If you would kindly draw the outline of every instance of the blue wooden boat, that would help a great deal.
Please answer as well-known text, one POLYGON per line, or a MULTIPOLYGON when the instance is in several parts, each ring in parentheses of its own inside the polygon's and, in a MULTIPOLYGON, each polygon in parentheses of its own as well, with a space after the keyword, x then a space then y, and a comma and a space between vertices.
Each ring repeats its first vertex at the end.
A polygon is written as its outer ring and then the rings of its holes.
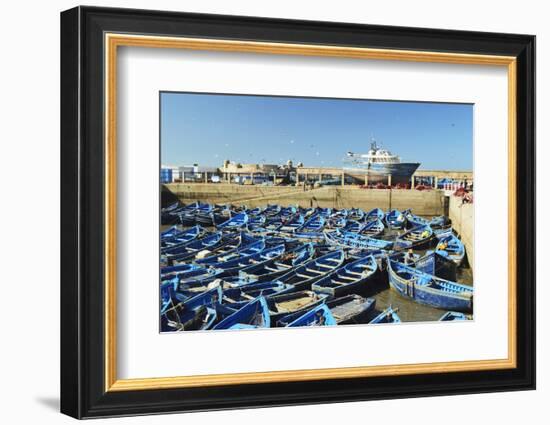
POLYGON ((445 216, 438 216, 432 218, 429 222, 430 227, 433 229, 434 233, 437 237, 441 237, 449 235, 452 233, 452 227, 451 222, 449 218, 445 216))
POLYGON ((255 208, 247 209, 243 212, 247 213, 250 216, 262 215, 265 209, 264 207, 257 207, 255 208))
POLYGON ((408 210, 403 211, 403 213, 407 221, 407 228, 413 228, 419 226, 429 225, 430 221, 414 214, 412 212, 410 209, 406 209, 408 210))
POLYGON ((282 244, 285 245, 287 251, 291 250, 298 247, 298 246, 302 246, 303 243, 293 237, 290 237, 286 234, 279 234, 281 233, 273 234, 269 234, 269 233, 262 237, 264 237, 267 247, 274 246, 282 244))
POLYGON ((231 209, 227 208, 228 209, 223 209, 219 211, 213 211, 211 214, 213 225, 213 226, 217 226, 227 221, 235 215, 235 214, 231 209))
POLYGON ((168 214, 172 214, 177 215, 179 212, 188 210, 194 208, 198 205, 197 203, 193 203, 191 204, 186 205, 184 204, 179 204, 179 206, 178 207, 167 212, 168 214))
POLYGON ((265 249, 265 239, 260 239, 253 242, 247 245, 238 248, 228 252, 221 253, 217 253, 213 255, 203 258, 195 260, 195 263, 204 266, 220 268, 222 264, 231 261, 243 258, 260 252, 265 249))
POLYGON ((300 240, 310 241, 315 242, 320 242, 324 240, 325 236, 325 235, 324 231, 314 232, 316 231, 297 231, 292 235, 296 238, 300 240))
POLYGON ((263 215, 254 215, 250 216, 249 214, 248 218, 247 229, 252 231, 265 225, 266 221, 266 217, 263 215))
POLYGON ((365 221, 383 220, 385 216, 385 213, 379 208, 375 208, 365 214, 365 221))
POLYGON ((360 221, 362 221, 365 217, 365 213, 362 209, 356 208, 352 208, 348 210, 348 214, 347 216, 349 220, 360 221))
POLYGON ((376 237, 381 235, 384 231, 384 226, 383 222, 379 219, 375 220, 372 220, 366 223, 359 229, 357 233, 364 236, 376 237))
POLYGON ((371 313, 375 306, 376 302, 375 298, 364 298, 356 294, 352 294, 326 301, 326 303, 338 325, 349 324, 355 324, 364 323, 365 318, 371 313))
POLYGON ((160 283, 160 294, 161 310, 161 314, 169 308, 173 306, 176 299, 175 295, 176 285, 177 287, 177 282, 173 280, 168 280, 160 283))
POLYGON ((394 248, 395 250, 416 249, 424 249, 428 248, 433 241, 434 237, 433 231, 429 225, 420 225, 398 236, 395 240, 394 248))
POLYGON ((170 232, 164 235, 161 234, 160 242, 160 246, 162 247, 166 247, 176 245, 174 244, 181 243, 176 240, 179 237, 185 236, 189 229, 184 230, 180 229, 177 228, 177 226, 173 226, 170 231, 170 232))
POLYGON ((406 223, 406 218, 404 214, 398 210, 396 209, 392 209, 386 214, 385 219, 387 226, 392 229, 402 229, 405 227, 406 223))
POLYGON ((428 251, 424 256, 416 260, 414 263, 415 268, 424 272, 449 281, 456 281, 457 275, 457 266, 455 262, 445 256, 440 254, 440 251, 428 251))
POLYGON ((433 227, 431 226, 435 236, 438 238, 443 238, 443 237, 451 235, 453 232, 452 225, 447 225, 449 226, 441 227, 433 227))
POLYGON ((179 274, 177 278, 171 280, 176 288, 176 295, 180 294, 186 297, 194 295, 194 294, 203 292, 208 289, 208 285, 222 274, 223 270, 212 268, 199 267, 199 268, 183 274, 179 274))
POLYGON ((311 208, 313 207, 307 208, 305 208, 299 207, 298 210, 299 213, 303 215, 306 219, 310 217, 316 213, 316 208, 311 208))
MULTIPOLYGON (((196 224, 206 227, 211 227, 215 225, 215 221, 214 214, 225 214, 222 212, 216 212, 215 209, 208 211, 198 211, 195 215, 195 220, 196 224)), ((224 221, 226 221, 231 217, 230 212, 226 212, 224 217, 224 221)))
MULTIPOLYGON (((364 298, 355 294, 351 294, 342 297, 330 300, 325 302, 326 307, 328 307, 333 317, 338 325, 347 324, 355 324, 364 323, 365 319, 373 310, 376 302, 374 298, 364 298)), ((278 323, 282 326, 286 326, 299 317, 301 313, 296 313, 282 317, 278 323)))
POLYGON ((440 317, 439 321, 460 321, 469 320, 468 316, 463 313, 459 312, 449 311, 445 313, 440 317))
POLYGON ((176 291, 175 296, 182 305, 181 309, 187 311, 193 310, 201 306, 207 306, 211 307, 218 303, 221 303, 223 294, 221 287, 217 286, 218 287, 210 288, 200 293, 196 294, 181 294, 176 291))
POLYGON ((306 291, 302 291, 287 293, 279 295, 273 295, 266 297, 266 300, 272 324, 276 324, 282 318, 287 315, 300 312, 303 313, 325 302, 328 296, 325 294, 318 294, 312 291, 306 291))
MULTIPOLYGON (((161 224, 168 224, 181 223, 180 218, 180 214, 183 214, 192 211, 196 209, 199 203, 195 203, 187 205, 178 205, 178 207, 169 210, 161 213, 161 224)), ((192 225, 195 223, 191 223, 187 225, 192 225)))
POLYGON ((329 244, 323 237, 323 241, 313 243, 313 244, 315 251, 315 256, 318 257, 322 256, 329 253, 329 252, 333 252, 338 250, 341 249, 341 248, 333 244, 329 244))
POLYGON ((300 227, 297 230, 301 232, 318 232, 323 230, 325 222, 326 221, 324 217, 319 214, 315 214, 312 216, 300 227))
MULTIPOLYGON (((222 293, 221 288, 216 287, 212 288, 205 288, 200 291, 187 291, 181 292, 179 289, 179 280, 176 278, 162 282, 160 287, 161 305, 161 315, 173 308, 179 315, 181 324, 191 319, 192 315, 187 313, 201 306, 206 306, 211 307, 217 303, 221 302, 221 297, 222 293), (181 315, 185 312, 185 316, 181 315)), ((171 321, 177 321, 173 316, 171 321)))
POLYGON ((447 235, 440 238, 435 249, 439 254, 444 256, 450 259, 460 266, 464 259, 465 254, 465 250, 464 245, 457 236, 451 233, 447 235))
POLYGON ((226 221, 216 226, 220 230, 231 230, 240 229, 246 226, 248 222, 249 217, 246 213, 242 212, 242 213, 237 214, 232 217, 226 221))
POLYGON ((349 210, 344 208, 342 209, 336 209, 332 211, 331 217, 341 217, 348 218, 349 212, 349 210))
POLYGON ((269 328, 271 324, 271 320, 266 300, 263 296, 261 296, 244 305, 244 306, 222 320, 213 327, 214 330, 231 329, 244 329, 265 328, 269 328))
POLYGON ((398 308, 393 309, 390 305, 390 307, 381 312, 381 313, 372 319, 369 323, 369 324, 392 323, 399 323, 402 321, 401 320, 397 314, 398 308))
POLYGON ((325 238, 327 243, 341 247, 365 249, 379 249, 388 250, 393 247, 393 241, 389 241, 365 236, 350 232, 333 231, 335 232, 325 233, 325 238))
POLYGON ((264 226, 265 230, 270 231, 275 231, 279 229, 280 227, 284 225, 285 219, 280 216, 279 214, 271 216, 266 217, 265 225, 264 226))
POLYGON ((175 226, 175 225, 161 232, 160 235, 161 240, 165 239, 169 239, 175 236, 179 233, 183 231, 177 227, 179 226, 175 226))
POLYGON ((370 255, 354 261, 340 268, 319 280, 312 285, 312 290, 319 293, 326 293, 333 297, 338 297, 352 293, 364 293, 368 288, 368 284, 373 281, 376 276, 378 269, 378 265, 373 255, 370 255))
MULTIPOLYGON (((225 235, 221 232, 217 232, 191 242, 185 245, 175 253, 161 254, 161 264, 168 265, 177 265, 179 264, 193 261, 195 258, 199 259, 220 252, 226 252, 237 248, 241 245, 242 239, 239 235, 225 235), (215 242, 218 234, 222 234, 221 239, 217 242, 215 242)), ((247 239, 246 245, 258 239, 247 239)))
POLYGON ((175 266, 171 266, 161 267, 160 272, 161 277, 161 281, 170 280, 178 276, 178 274, 185 274, 192 271, 200 268, 200 266, 193 264, 180 264, 175 266))
POLYGON ((297 212, 297 207, 295 206, 289 206, 287 207, 281 208, 281 209, 278 215, 279 216, 285 221, 289 219, 294 216, 297 212))
POLYGON ((390 287, 397 291, 398 293, 419 303, 442 309, 467 312, 472 311, 473 305, 473 288, 469 286, 445 280, 423 272, 414 268, 398 262, 394 260, 388 259, 388 272, 390 287))
POLYGON ((316 210, 317 215, 318 215, 326 219, 327 218, 331 216, 332 212, 332 208, 324 208, 318 207, 316 210))
POLYGON ((180 310, 183 304, 178 304, 161 313, 160 332, 175 332, 199 330, 206 330, 210 329, 217 319, 217 309, 212 307, 201 306, 194 310, 189 311, 185 310, 180 310))
POLYGON ((302 314, 300 312, 294 320, 289 323, 285 325, 282 323, 282 319, 278 321, 279 326, 294 327, 319 326, 335 326, 337 325, 336 321, 327 305, 321 304, 302 314))
POLYGON ((180 207, 180 203, 179 202, 175 202, 165 207, 161 208, 161 213, 167 213, 175 210, 180 207))
POLYGON ((298 213, 293 216, 294 217, 289 218, 286 222, 282 223, 280 227, 277 230, 281 232, 291 233, 295 231, 303 226, 305 222, 305 219, 303 215, 299 213, 298 213))
POLYGON ((268 204, 265 209, 263 213, 264 214, 269 217, 269 216, 273 216, 279 214, 281 210, 281 206, 279 205, 270 205, 268 204))
POLYGON ((261 282, 274 280, 287 273, 291 270, 305 263, 313 258, 315 251, 312 244, 307 244, 301 245, 285 253, 280 257, 270 260, 258 265, 252 265, 243 269, 239 272, 239 276, 243 279, 247 279, 261 282))
POLYGON ((333 215, 327 219, 326 224, 328 228, 336 229, 340 229, 345 227, 347 223, 347 221, 346 217, 340 216, 335 216, 333 215))
POLYGON ((238 273, 241 269, 254 265, 260 265, 270 260, 278 258, 285 252, 285 246, 281 244, 275 247, 265 248, 265 242, 262 241, 264 246, 262 250, 260 245, 257 247, 250 247, 241 251, 239 257, 212 264, 210 266, 224 271, 223 277, 234 273, 238 273))
POLYGON ((365 226, 365 223, 357 221, 349 220, 348 220, 346 224, 343 229, 340 229, 343 231, 357 233, 365 226))
POLYGON ((170 248, 176 248, 194 240, 200 236, 204 233, 204 229, 199 225, 178 232, 174 232, 172 236, 168 237, 161 238, 161 250, 165 250, 163 251, 168 253, 170 248))
POLYGON ((197 253, 194 260, 199 261, 216 256, 223 256, 234 252, 262 239, 260 238, 241 231, 241 233, 225 235, 220 244, 197 253))
POLYGON ((191 204, 182 210, 178 212, 179 222, 184 226, 193 226, 196 222, 196 214, 200 212, 203 213, 208 213, 212 211, 212 206, 208 204, 204 204, 199 202, 195 202, 197 203, 191 204))
POLYGON ((341 267, 345 259, 345 256, 343 250, 337 250, 328 253, 320 257, 313 259, 302 265, 291 270, 285 274, 279 276, 277 280, 283 283, 293 285, 297 291, 310 290, 313 283, 332 272, 341 267))
POLYGON ((254 282, 223 289, 223 299, 225 304, 232 304, 239 303, 244 301, 248 302, 260 296, 265 296, 290 292, 294 289, 292 285, 290 285, 274 281, 276 282, 254 282))
POLYGON ((217 232, 193 241, 183 246, 175 252, 165 254, 161 255, 161 260, 169 264, 173 264, 177 262, 183 262, 193 258, 200 252, 206 250, 212 250, 222 245, 227 239, 224 240, 221 232, 217 232))

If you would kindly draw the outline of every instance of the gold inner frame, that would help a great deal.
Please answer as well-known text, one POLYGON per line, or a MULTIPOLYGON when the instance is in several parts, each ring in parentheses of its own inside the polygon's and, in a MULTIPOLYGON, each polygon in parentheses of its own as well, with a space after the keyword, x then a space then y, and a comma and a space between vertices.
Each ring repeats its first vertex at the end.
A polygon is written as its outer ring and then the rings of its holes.
POLYGON ((502 56, 380 49, 225 40, 149 36, 106 33, 105 41, 105 209, 105 391, 122 391, 262 383, 402 375, 422 373, 438 373, 491 370, 515 368, 517 363, 516 350, 516 181, 516 57, 502 56), (335 57, 400 61, 505 66, 508 73, 508 288, 508 357, 504 359, 354 367, 263 372, 128 379, 118 379, 116 371, 117 354, 116 295, 116 161, 116 148, 117 48, 121 46, 240 52, 274 54, 335 57))

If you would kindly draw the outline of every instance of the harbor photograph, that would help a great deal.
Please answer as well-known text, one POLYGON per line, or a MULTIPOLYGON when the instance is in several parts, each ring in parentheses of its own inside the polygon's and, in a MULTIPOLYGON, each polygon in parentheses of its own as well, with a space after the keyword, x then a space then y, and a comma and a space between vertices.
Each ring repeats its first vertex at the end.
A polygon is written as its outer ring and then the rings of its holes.
POLYGON ((462 322, 474 320, 475 265, 474 244, 473 104, 179 92, 160 92, 159 245, 159 332, 271 329, 355 325, 397 325, 409 322, 462 322))

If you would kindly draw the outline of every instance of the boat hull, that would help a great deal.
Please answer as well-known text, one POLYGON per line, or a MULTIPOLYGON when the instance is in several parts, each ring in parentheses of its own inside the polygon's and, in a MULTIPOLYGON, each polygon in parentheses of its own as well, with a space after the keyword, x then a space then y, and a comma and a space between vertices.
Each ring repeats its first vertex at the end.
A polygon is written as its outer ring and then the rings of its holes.
POLYGON ((346 174, 358 180, 364 180, 367 174, 369 184, 384 183, 385 185, 388 181, 388 176, 391 175, 392 179, 391 181, 392 185, 400 183, 405 184, 410 184, 412 175, 413 175, 420 165, 420 163, 411 163, 379 164, 371 163, 368 167, 346 168, 344 170, 346 174))
POLYGON ((398 292, 403 297, 412 299, 418 303, 441 309, 462 312, 471 312, 473 308, 473 298, 471 293, 459 293, 449 292, 428 286, 417 285, 413 283, 414 281, 404 279, 393 271, 391 264, 388 268, 389 283, 391 288, 398 292))

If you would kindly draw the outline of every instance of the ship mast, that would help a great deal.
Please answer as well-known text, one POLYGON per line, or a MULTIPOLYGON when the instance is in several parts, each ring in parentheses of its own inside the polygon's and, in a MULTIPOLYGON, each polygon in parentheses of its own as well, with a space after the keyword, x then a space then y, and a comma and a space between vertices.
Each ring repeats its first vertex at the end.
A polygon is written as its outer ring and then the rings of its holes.
POLYGON ((376 140, 371 135, 371 150, 373 150, 376 154, 376 152, 378 149, 376 140))

